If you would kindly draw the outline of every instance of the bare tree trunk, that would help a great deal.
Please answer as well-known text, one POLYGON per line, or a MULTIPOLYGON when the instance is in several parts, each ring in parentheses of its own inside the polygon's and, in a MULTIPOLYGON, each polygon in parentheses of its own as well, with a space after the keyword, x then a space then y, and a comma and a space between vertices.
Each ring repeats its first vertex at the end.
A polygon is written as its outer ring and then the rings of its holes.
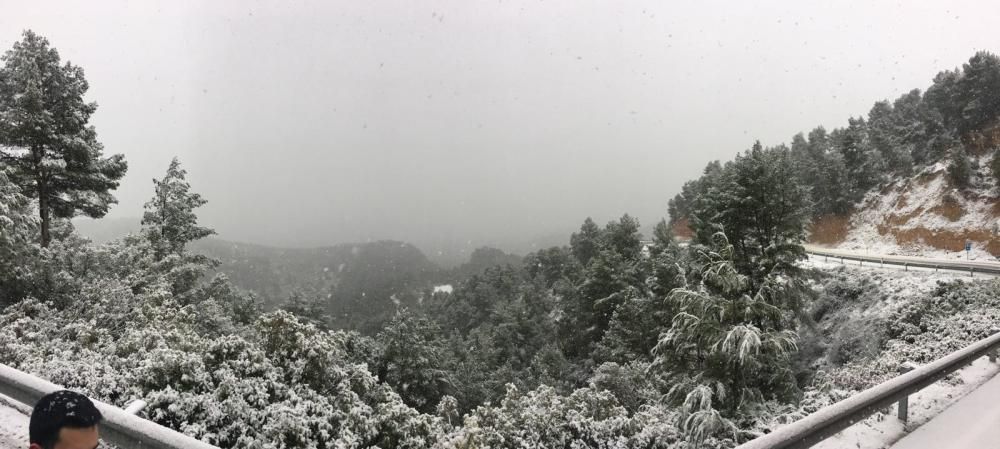
POLYGON ((49 244, 51 239, 50 232, 50 214, 47 193, 47 187, 44 180, 38 180, 39 211, 41 222, 41 236, 40 243, 42 247, 47 247, 49 244))

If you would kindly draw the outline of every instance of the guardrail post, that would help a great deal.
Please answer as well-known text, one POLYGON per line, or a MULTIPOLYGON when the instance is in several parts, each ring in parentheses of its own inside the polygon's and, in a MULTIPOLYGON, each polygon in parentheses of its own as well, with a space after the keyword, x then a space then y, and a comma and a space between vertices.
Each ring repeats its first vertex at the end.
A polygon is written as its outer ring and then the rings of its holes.
POLYGON ((935 265, 935 272, 939 272, 938 271, 940 267, 939 265, 935 265))
MULTIPOLYGON (((897 418, 905 424, 908 419, 908 396, 904 396, 897 402, 897 418)), ((898 368, 899 374, 905 374, 917 367, 911 362, 905 362, 898 368)))
POLYGON ((859 266, 863 266, 863 259, 859 258, 859 266))
POLYGON ((995 349, 988 352, 988 358, 990 362, 996 362, 997 358, 997 352, 995 349))
POLYGON ((908 271, 908 262, 904 262, 904 271, 908 271))
POLYGON ((974 267, 970 267, 970 277, 974 277, 974 267))
POLYGON ((884 258, 880 258, 880 266, 884 268, 884 258))
POLYGON ((842 256, 839 258, 841 259, 841 263, 844 264, 844 257, 842 256))

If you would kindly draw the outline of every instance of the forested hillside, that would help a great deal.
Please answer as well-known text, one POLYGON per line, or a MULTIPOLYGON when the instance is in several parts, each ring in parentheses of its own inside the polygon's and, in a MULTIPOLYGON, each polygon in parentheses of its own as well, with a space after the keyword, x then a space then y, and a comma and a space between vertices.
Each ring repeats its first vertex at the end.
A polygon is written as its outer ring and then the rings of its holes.
MULTIPOLYGON (((894 100, 876 102, 866 116, 848 118, 848 126, 828 131, 822 127, 794 135, 789 145, 782 144, 763 150, 774 158, 790 160, 786 174, 809 192, 812 241, 825 244, 847 243, 851 249, 875 248, 895 253, 908 247, 911 254, 928 250, 961 251, 967 239, 975 242, 978 248, 1000 256, 1000 193, 996 188, 1000 173, 1000 58, 988 52, 978 52, 961 68, 939 73, 925 92, 915 89, 894 100)), ((708 202, 714 202, 732 190, 727 187, 733 162, 710 162, 699 179, 688 182, 670 204, 671 221, 704 230, 706 223, 721 222, 708 202)))
POLYGON ((268 310, 281 306, 312 307, 322 310, 326 320, 335 328, 359 330, 368 333, 377 332, 398 306, 411 306, 443 276, 442 270, 428 260, 418 248, 402 242, 386 241, 310 249, 283 249, 215 240, 206 240, 192 246, 192 251, 221 261, 217 271, 224 274, 236 285, 257 295, 268 310))
MULTIPOLYGON (((358 330, 373 335, 389 320, 395 308, 411 306, 433 293, 433 287, 458 283, 491 267, 507 265, 520 266, 522 257, 495 248, 481 247, 474 250, 467 261, 451 269, 445 269, 428 260, 422 251, 411 244, 397 241, 382 241, 343 244, 316 248, 283 248, 224 240, 213 236, 192 242, 190 248, 192 252, 218 260, 219 264, 211 272, 225 274, 234 285, 257 296, 266 311, 281 307, 291 310, 310 310, 333 328, 358 330)), ((113 220, 107 228, 92 220, 73 224, 75 228, 98 243, 104 243, 141 231, 131 220, 113 220)))

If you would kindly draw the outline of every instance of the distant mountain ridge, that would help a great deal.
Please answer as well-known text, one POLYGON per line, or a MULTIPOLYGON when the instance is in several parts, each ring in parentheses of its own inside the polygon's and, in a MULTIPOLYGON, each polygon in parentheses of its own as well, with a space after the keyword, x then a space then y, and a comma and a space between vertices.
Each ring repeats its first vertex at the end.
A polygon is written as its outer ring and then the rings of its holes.
MULTIPOLYGON (((483 247, 473 250, 466 262, 454 268, 445 269, 429 260, 420 249, 409 243, 391 240, 360 243, 349 243, 313 248, 282 248, 256 244, 229 241, 217 238, 207 238, 190 243, 190 251, 218 259, 221 263, 216 272, 224 274, 238 287, 255 293, 267 309, 282 307, 294 301, 306 301, 325 311, 332 327, 374 332, 401 307, 419 307, 422 299, 430 294, 437 285, 459 283, 492 266, 501 265, 519 266, 522 258, 494 248, 483 247)), ((115 219, 103 224, 92 219, 77 224, 77 231, 100 244, 139 230, 138 220, 115 219)))

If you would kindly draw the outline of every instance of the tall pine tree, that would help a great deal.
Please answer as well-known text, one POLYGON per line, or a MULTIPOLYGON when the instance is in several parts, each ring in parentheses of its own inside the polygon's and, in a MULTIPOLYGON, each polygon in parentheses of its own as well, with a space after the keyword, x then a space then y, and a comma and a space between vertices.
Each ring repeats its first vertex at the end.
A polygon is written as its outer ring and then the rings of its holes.
POLYGON ((155 187, 155 197, 145 204, 146 211, 143 216, 142 223, 159 259, 169 254, 182 255, 187 243, 215 234, 215 230, 197 225, 197 217, 192 210, 207 203, 199 194, 190 192, 190 184, 185 180, 186 171, 181 169, 178 159, 174 157, 163 180, 153 180, 155 187))
POLYGON ((12 178, 27 196, 37 200, 41 226, 40 243, 46 247, 51 240, 50 229, 52 218, 69 218, 81 214, 95 218, 104 217, 110 205, 116 202, 110 191, 118 187, 118 181, 125 173, 127 166, 121 154, 103 158, 103 146, 97 141, 95 129, 87 123, 97 107, 96 103, 86 102, 83 98, 89 87, 81 68, 70 63, 61 64, 59 55, 46 39, 30 31, 24 31, 22 41, 16 43, 2 58, 4 65, 0 70, 0 161, 13 168, 12 178))
POLYGON ((701 264, 700 283, 674 289, 667 300, 677 312, 672 319, 670 329, 662 334, 653 350, 654 360, 649 372, 663 375, 673 385, 667 396, 681 405, 681 429, 696 443, 710 436, 731 434, 736 430, 731 420, 750 410, 752 405, 771 398, 789 399, 796 390, 795 378, 790 367, 790 356, 797 350, 794 318, 800 306, 801 282, 773 271, 757 286, 746 276, 739 273, 734 262, 735 250, 723 233, 717 233, 712 239, 710 248, 700 251, 701 264))
POLYGON ((194 209, 207 203, 199 194, 190 192, 190 185, 185 181, 186 171, 180 168, 180 163, 174 157, 163 180, 153 180, 155 187, 154 197, 145 205, 146 211, 142 219, 143 233, 150 245, 156 271, 166 273, 172 293, 184 301, 188 298, 207 270, 219 266, 219 261, 200 254, 191 254, 186 251, 186 243, 214 234, 214 230, 198 225, 194 209))

